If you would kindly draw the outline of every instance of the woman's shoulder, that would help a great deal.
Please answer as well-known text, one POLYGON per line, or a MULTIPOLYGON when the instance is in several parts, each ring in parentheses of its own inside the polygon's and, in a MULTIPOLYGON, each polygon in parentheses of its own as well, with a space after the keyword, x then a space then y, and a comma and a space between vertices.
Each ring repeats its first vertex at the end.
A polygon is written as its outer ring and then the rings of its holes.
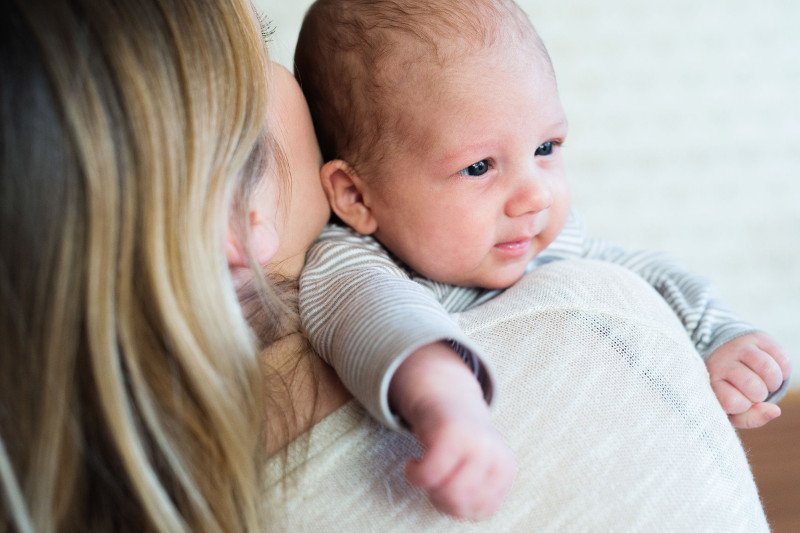
MULTIPOLYGON (((269 402, 265 405, 267 425, 266 430, 266 446, 268 455, 279 454, 294 442, 304 439, 306 434, 347 403, 351 397, 333 370, 314 353, 305 337, 299 332, 294 332, 274 342, 263 350, 260 357, 265 386, 269 392, 269 402)), ((325 428, 334 423, 327 422, 325 428)))
POLYGON ((586 262, 564 262, 486 304, 508 309, 483 314, 480 307, 459 316, 474 326, 472 333, 494 358, 502 391, 493 409, 494 422, 517 455, 521 470, 505 505, 490 521, 472 524, 452 520, 436 512, 422 492, 405 482, 404 465, 421 452, 412 436, 390 431, 376 423, 353 401, 330 414, 288 447, 286 455, 273 457, 269 495, 281 503, 281 524, 286 530, 435 531, 519 531, 546 530, 693 529, 767 531, 767 525, 742 447, 710 390, 703 364, 688 341, 682 341, 658 320, 661 312, 635 309, 660 297, 647 287, 643 288, 615 269, 586 262))

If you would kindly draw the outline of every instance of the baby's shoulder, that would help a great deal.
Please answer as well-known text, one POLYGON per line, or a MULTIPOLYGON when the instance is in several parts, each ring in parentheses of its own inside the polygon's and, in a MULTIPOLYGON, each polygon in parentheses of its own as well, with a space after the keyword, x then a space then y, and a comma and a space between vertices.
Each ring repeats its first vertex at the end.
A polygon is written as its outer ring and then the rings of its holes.
POLYGON ((348 227, 333 223, 329 223, 325 227, 317 239, 312 245, 309 251, 309 258, 314 254, 332 254, 345 252, 349 250, 354 252, 363 251, 363 252, 381 255, 387 255, 387 253, 380 243, 371 236, 367 235, 362 235, 348 227))
POLYGON ((330 223, 323 230, 318 238, 308 251, 303 276, 308 275, 309 271, 318 271, 323 270, 329 274, 335 271, 342 271, 361 270, 372 267, 399 269, 397 261, 393 259, 390 253, 375 239, 371 236, 360 234, 348 227, 336 224, 330 223))

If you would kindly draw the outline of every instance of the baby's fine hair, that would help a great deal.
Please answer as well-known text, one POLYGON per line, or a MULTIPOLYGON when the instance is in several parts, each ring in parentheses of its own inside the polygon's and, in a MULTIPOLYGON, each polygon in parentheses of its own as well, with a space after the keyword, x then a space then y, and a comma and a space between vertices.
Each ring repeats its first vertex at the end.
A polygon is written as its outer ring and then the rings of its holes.
POLYGON ((512 46, 529 46, 550 65, 546 50, 525 13, 511 0, 318 0, 309 9, 302 25, 295 54, 295 73, 308 101, 324 160, 343 159, 358 169, 362 177, 383 154, 375 147, 402 141, 404 134, 395 110, 403 103, 396 100, 399 83, 414 77, 414 69, 424 65, 444 69, 452 59, 492 46, 499 41, 512 46))

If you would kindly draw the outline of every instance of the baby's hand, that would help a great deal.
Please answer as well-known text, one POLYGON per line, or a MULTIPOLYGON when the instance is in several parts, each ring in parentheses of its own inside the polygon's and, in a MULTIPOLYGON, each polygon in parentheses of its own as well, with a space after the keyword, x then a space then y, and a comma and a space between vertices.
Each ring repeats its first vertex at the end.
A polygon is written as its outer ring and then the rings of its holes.
POLYGON ((405 472, 410 483, 425 490, 434 506, 440 511, 461 519, 476 520, 488 518, 498 510, 513 483, 518 468, 512 452, 492 425, 488 409, 480 386, 472 373, 457 354, 444 343, 433 343, 418 350, 402 363, 393 377, 390 387, 390 400, 394 407, 405 420, 424 448, 423 457, 409 461, 405 472))
POLYGON ((778 389, 791 372, 791 364, 783 349, 769 336, 763 333, 752 333, 734 339, 717 348, 706 362, 713 390, 733 425, 738 428, 754 428, 762 426, 781 414, 780 408, 774 404, 764 402, 768 395, 778 389))
POLYGON ((512 485, 517 471, 517 466, 513 453, 490 423, 486 407, 482 406, 483 412, 478 412, 461 405, 443 404, 424 408, 412 429, 424 447, 423 458, 408 462, 406 473, 409 482, 426 490, 433 505, 439 510, 458 518, 473 520, 485 519, 493 515, 499 508, 512 485))

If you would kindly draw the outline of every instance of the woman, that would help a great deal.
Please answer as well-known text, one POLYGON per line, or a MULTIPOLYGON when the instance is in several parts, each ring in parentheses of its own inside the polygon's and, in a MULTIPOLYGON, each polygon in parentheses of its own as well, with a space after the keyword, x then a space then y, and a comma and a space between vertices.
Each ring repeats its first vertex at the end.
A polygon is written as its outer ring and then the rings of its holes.
POLYGON ((263 448, 260 374, 255 340, 241 314, 224 254, 241 263, 265 262, 274 250, 273 209, 261 199, 270 196, 264 165, 272 161, 264 118, 267 113, 266 54, 257 21, 245 0, 135 0, 54 2, 21 0, 2 3, 0 10, 0 124, 2 157, 0 255, 0 477, 2 484, 0 531, 84 530, 255 531, 266 528, 268 507, 261 490, 263 448))
MULTIPOLYGON (((0 18, 0 104, 2 140, 0 314, 0 477, 2 484, 0 528, 35 532, 59 529, 205 531, 468 528, 437 514, 403 480, 400 466, 417 450, 411 438, 378 428, 349 398, 334 375, 305 347, 288 310, 281 308, 260 278, 258 265, 271 261, 275 277, 294 278, 302 267, 303 253, 329 214, 316 177, 318 154, 306 108, 289 74, 268 66, 251 11, 237 0, 140 0, 49 2, 4 2, 0 18), (234 296, 234 279, 266 350, 260 356, 234 296), (288 169, 292 187, 279 186, 288 169), (268 96, 264 71, 275 86, 268 96)), ((648 348, 692 356, 668 327, 662 332, 658 301, 622 275, 574 265, 547 275, 574 278, 591 273, 606 289, 597 295, 590 285, 568 282, 559 302, 546 278, 534 279, 544 292, 524 287, 502 298, 517 299, 518 311, 499 318, 491 305, 459 317, 466 331, 495 351, 505 390, 525 390, 532 405, 510 395, 498 402, 497 418, 520 454, 523 475, 502 514, 483 528, 614 527, 699 523, 715 526, 765 527, 754 485, 739 445, 711 394, 690 392, 703 373, 671 370, 648 355, 648 348), (504 363, 502 350, 535 353, 522 368, 504 363), (522 332, 559 331, 559 340, 508 335, 516 319, 522 332), (631 331, 650 332, 660 342, 648 347, 631 331), (580 358, 593 361, 595 370, 579 376, 573 368, 589 368, 580 358)))

